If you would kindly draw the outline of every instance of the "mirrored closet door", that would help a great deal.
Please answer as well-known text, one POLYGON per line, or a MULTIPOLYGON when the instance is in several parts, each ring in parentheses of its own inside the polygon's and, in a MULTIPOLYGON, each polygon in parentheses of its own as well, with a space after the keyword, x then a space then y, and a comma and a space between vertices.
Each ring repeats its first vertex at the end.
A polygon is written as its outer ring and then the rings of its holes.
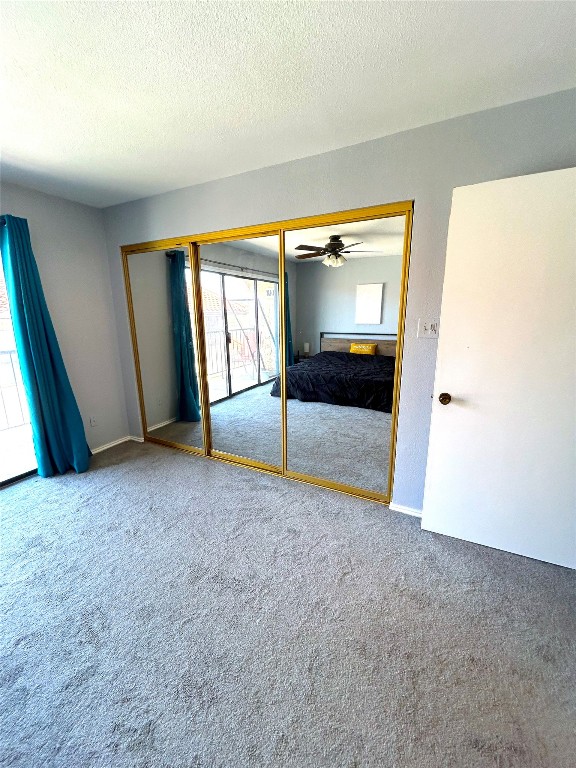
POLYGON ((240 457, 258 466, 281 468, 282 462, 282 426, 279 378, 281 361, 280 338, 279 236, 274 235, 200 245, 200 276, 206 356, 206 373, 210 405, 211 455, 231 458, 240 457))
POLYGON ((288 366, 286 374, 288 471, 304 478, 316 478, 335 487, 343 486, 371 491, 386 498, 389 491, 399 321, 402 296, 406 225, 406 215, 400 215, 285 232, 286 269, 295 287, 295 312, 292 317, 294 364, 288 366))
POLYGON ((131 246, 122 247, 141 413, 145 439, 385 502, 391 497, 413 203, 398 203, 131 246))
POLYGON ((194 321, 193 280, 189 250, 186 246, 170 249, 126 254, 124 264, 143 428, 146 437, 201 451, 204 447, 198 359, 197 338, 194 321))

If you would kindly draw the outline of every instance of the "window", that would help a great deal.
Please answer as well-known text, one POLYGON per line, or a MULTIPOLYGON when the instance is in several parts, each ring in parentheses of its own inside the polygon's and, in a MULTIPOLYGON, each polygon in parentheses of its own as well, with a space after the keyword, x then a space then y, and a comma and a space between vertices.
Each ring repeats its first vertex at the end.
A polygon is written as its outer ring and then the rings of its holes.
POLYGON ((3 271, 0 262, 0 485, 35 470, 37 466, 33 446, 30 419, 15 343, 3 271))

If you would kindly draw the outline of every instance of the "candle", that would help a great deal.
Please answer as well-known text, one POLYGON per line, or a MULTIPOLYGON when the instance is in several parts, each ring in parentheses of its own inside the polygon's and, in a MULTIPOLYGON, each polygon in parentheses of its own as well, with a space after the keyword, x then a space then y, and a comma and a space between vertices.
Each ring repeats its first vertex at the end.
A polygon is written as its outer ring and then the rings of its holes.
POLYGON ((304 346, 304 354, 307 355, 309 354, 310 350, 310 344, 307 342, 305 342, 303 346, 304 346))

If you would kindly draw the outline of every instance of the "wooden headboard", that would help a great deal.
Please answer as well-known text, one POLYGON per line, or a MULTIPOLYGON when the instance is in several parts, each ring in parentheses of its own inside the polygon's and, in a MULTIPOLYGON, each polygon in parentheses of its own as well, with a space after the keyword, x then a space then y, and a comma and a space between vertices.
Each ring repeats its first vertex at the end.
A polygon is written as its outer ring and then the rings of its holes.
POLYGON ((320 351, 349 352, 351 343, 377 343, 376 355, 379 355, 395 357, 397 341, 395 338, 390 339, 372 338, 362 338, 357 336, 351 337, 327 337, 321 333, 320 338, 320 351))

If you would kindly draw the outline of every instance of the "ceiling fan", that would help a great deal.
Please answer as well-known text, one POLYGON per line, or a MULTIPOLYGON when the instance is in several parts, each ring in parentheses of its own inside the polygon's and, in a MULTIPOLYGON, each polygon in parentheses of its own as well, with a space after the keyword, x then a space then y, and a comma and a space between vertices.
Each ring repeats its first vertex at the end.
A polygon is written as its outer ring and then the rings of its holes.
POLYGON ((324 247, 303 244, 296 246, 295 250, 310 251, 307 253, 297 254, 296 259, 302 260, 321 256, 325 256, 322 264, 332 267, 339 267, 344 265, 347 261, 342 254, 357 253, 370 253, 375 251, 350 251, 349 249, 356 245, 363 244, 359 242, 347 245, 342 242, 340 235, 331 235, 324 247))

